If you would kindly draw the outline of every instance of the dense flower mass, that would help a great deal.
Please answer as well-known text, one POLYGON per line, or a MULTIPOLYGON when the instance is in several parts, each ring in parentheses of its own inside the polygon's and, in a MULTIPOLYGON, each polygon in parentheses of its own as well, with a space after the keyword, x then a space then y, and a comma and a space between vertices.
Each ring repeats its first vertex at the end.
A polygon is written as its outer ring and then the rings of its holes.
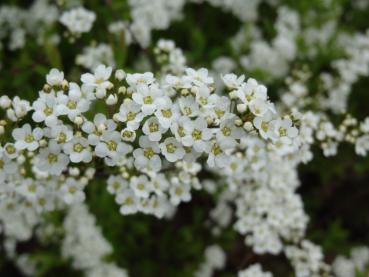
MULTIPOLYGON (((335 206, 351 206, 368 193, 356 194, 346 189, 354 200, 350 203, 328 197, 339 188, 335 180, 313 195, 304 184, 308 178, 317 188, 320 179, 334 179, 344 172, 355 180, 355 172, 367 172, 365 158, 369 150, 369 117, 365 104, 359 103, 358 88, 365 87, 369 71, 369 28, 356 17, 367 16, 368 4, 364 1, 305 1, 263 0, 156 0, 94 1, 70 0, 56 1, 36 0, 27 4, 16 1, 0 6, 0 71, 4 76, 0 80, 0 148, 0 251, 26 276, 52 276, 55 269, 66 267, 85 276, 178 276, 211 277, 226 272, 227 276, 250 277, 290 276, 303 277, 348 277, 367 276, 369 268, 369 252, 367 246, 358 246, 362 238, 350 238, 338 217, 343 210, 319 209, 319 201, 333 201, 335 206), (142 223, 150 217, 161 223, 172 220, 170 239, 159 240, 162 230, 142 223), (134 245, 144 245, 144 236, 150 236, 150 251, 131 251, 134 245), (178 247, 178 253, 161 253, 154 240, 166 247, 178 247), (154 272, 156 258, 174 265, 175 271, 166 271, 158 261, 154 272), (354 158, 351 152, 362 158, 357 163, 345 161, 354 158), (188 259, 182 269, 177 265, 178 259, 188 259), (137 258, 143 254, 151 256, 143 262, 137 258), (173 229, 185 244, 177 242, 173 229), (334 156, 337 168, 327 159, 334 156), (120 246, 122 237, 127 237, 126 245, 120 246), (281 257, 277 266, 272 257, 281 257), (342 242, 352 239, 351 246, 342 242), (323 237, 319 229, 327 229, 323 237)), ((367 217, 364 207, 359 217, 367 217)))

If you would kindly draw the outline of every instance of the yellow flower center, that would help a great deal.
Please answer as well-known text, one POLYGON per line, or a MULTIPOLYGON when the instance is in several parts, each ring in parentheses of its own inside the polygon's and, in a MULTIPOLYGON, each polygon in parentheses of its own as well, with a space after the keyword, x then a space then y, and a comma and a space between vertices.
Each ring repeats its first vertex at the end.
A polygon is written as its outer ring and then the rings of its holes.
POLYGON ((174 144, 170 143, 166 145, 167 152, 169 153, 173 153, 175 152, 177 148, 174 144))
POLYGON ((153 100, 151 96, 145 96, 143 99, 144 104, 152 104, 153 102, 153 100))
POLYGON ((53 112, 53 109, 50 107, 46 107, 43 111, 46 116, 50 116, 53 112))
POLYGON ((158 129, 158 124, 157 124, 153 122, 152 121, 149 125, 149 129, 151 133, 156 132, 157 132, 159 128, 158 129))
POLYGON ((128 112, 127 115, 127 120, 130 121, 134 120, 136 116, 136 113, 132 112, 128 112))
POLYGON ((25 137, 25 142, 30 143, 34 141, 34 138, 32 134, 27 134, 25 137))
POLYGON ((144 151, 144 156, 149 159, 150 159, 154 156, 154 152, 152 148, 145 148, 144 151))
POLYGON ((11 145, 7 145, 5 150, 6 150, 8 154, 13 154, 17 151, 16 150, 14 146, 10 144, 11 145))
POLYGON ((51 153, 49 154, 48 154, 47 158, 49 163, 51 164, 57 162, 57 155, 51 153))
POLYGON ((170 118, 172 115, 172 111, 169 109, 163 110, 165 109, 161 110, 162 115, 166 118, 170 118))
POLYGON ((192 113, 192 109, 189 107, 184 107, 184 110, 183 108, 185 115, 191 115, 192 113))
POLYGON ((192 133, 192 137, 196 140, 200 140, 202 137, 202 132, 200 130, 196 129, 194 129, 192 133))
POLYGON ((211 151, 214 155, 218 155, 222 153, 223 152, 220 146, 216 143, 214 143, 212 147, 211 151))
POLYGON ((65 133, 61 132, 58 136, 57 138, 57 142, 60 143, 65 143, 67 138, 67 135, 65 133))
POLYGON ((70 100, 67 102, 67 107, 70 109, 76 109, 77 105, 76 101, 70 100))
POLYGON ((84 147, 83 148, 82 144, 78 143, 74 145, 73 148, 74 152, 75 152, 79 153, 83 151, 84 147))
POLYGON ((286 136, 287 135, 287 131, 286 128, 281 127, 280 126, 279 131, 280 136, 286 136))
POLYGON ((229 127, 225 126, 222 128, 222 132, 224 136, 230 136, 231 134, 231 129, 229 127))

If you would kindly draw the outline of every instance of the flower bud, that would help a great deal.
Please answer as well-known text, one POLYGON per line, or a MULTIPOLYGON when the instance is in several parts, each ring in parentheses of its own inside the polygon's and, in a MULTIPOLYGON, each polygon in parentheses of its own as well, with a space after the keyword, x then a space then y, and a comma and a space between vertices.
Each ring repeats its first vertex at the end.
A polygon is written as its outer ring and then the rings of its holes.
POLYGON ((126 74, 124 70, 120 69, 119 69, 115 71, 115 77, 118 81, 122 81, 126 76, 126 74))
POLYGON ((247 109, 247 105, 245 104, 237 104, 237 111, 241 113, 244 113, 247 109))
POLYGON ((77 125, 81 125, 83 122, 83 118, 81 116, 77 116, 76 118, 75 116, 74 123, 77 125))
POLYGON ((244 129, 248 132, 252 131, 254 129, 252 123, 250 122, 245 122, 243 126, 244 129))
POLYGON ((118 98, 116 94, 112 94, 110 95, 109 95, 105 102, 106 102, 107 105, 114 105, 118 102, 118 98))
POLYGON ((118 93, 119 94, 125 94, 127 92, 127 88, 125 86, 121 86, 120 88, 119 86, 118 93))
POLYGON ((12 102, 10 98, 6 95, 4 95, 0 97, 0 107, 5 110, 6 109, 10 107, 12 102))
POLYGON ((47 141, 44 139, 42 139, 39 141, 40 147, 46 147, 47 145, 47 141))

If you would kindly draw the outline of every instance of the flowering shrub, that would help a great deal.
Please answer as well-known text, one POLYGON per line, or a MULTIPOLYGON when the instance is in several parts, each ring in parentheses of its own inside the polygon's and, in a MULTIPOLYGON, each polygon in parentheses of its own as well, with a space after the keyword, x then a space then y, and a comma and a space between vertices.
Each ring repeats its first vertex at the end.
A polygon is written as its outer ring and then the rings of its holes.
POLYGON ((2 258, 0 270, 4 275, 19 274, 26 276, 240 276, 301 276, 367 276, 369 261, 368 215, 366 179, 369 167, 366 157, 369 147, 369 116, 364 103, 369 71, 369 35, 364 18, 369 15, 369 5, 364 1, 329 0, 325 1, 244 0, 174 0, 83 1, 75 0, 52 1, 36 0, 26 6, 18 0, 0 5, 0 90, 0 225, 2 258))

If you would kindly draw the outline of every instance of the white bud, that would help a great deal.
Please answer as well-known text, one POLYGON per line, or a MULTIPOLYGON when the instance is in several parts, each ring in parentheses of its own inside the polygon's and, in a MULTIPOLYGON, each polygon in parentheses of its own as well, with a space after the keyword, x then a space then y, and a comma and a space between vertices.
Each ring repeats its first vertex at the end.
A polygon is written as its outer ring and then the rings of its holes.
POLYGON ((16 118, 15 111, 12 109, 8 109, 6 112, 7 116, 10 120, 14 122, 17 121, 17 116, 16 118))
POLYGON ((92 179, 94 177, 96 170, 93 168, 89 168, 85 171, 85 175, 88 179, 92 179))
POLYGON ((133 88, 129 87, 127 90, 127 94, 130 95, 133 93, 133 88))
POLYGON ((26 159, 24 155, 21 155, 17 157, 17 163, 19 164, 23 164, 24 163, 26 159))
POLYGON ((105 129, 106 131, 106 125, 104 124, 99 124, 101 125, 97 126, 97 128, 100 133, 104 131, 105 129))
POLYGON ((199 90, 197 87, 192 87, 191 89, 191 93, 196 94, 200 91, 199 90))
POLYGON ((124 70, 120 69, 119 69, 115 71, 115 78, 120 81, 122 81, 126 76, 126 74, 124 70))
POLYGON ((5 131, 5 130, 4 126, 0 126, 0 135, 3 135, 5 131))
POLYGON ((110 95, 109 95, 105 102, 106 102, 107 105, 114 105, 118 102, 118 98, 116 94, 112 94, 110 95))
POLYGON ((10 98, 6 95, 4 95, 0 97, 0 106, 2 109, 6 109, 10 107, 12 102, 10 98))
POLYGON ((77 116, 76 118, 75 116, 74 123, 77 125, 81 125, 83 122, 83 118, 81 116, 77 116))
POLYGON ((105 98, 106 96, 106 90, 104 89, 98 89, 96 92, 96 97, 99 99, 105 98))
POLYGON ((120 86, 122 87, 119 87, 118 92, 118 94, 125 94, 127 90, 128 89, 124 86, 120 86))
POLYGON ((41 139, 39 142, 40 146, 42 147, 46 147, 47 145, 47 141, 45 139, 41 139))
POLYGON ((84 177, 79 178, 81 179, 79 180, 82 185, 87 185, 88 183, 88 178, 87 178, 83 176, 84 177))
POLYGON ((76 167, 73 167, 69 168, 69 174, 72 176, 78 176, 80 174, 80 170, 76 167))
POLYGON ((244 129, 248 132, 252 131, 254 129, 252 123, 250 122, 245 122, 243 126, 244 129))
POLYGON ((244 113, 247 109, 247 105, 245 104, 237 104, 237 111, 241 113, 244 113))
POLYGON ((118 113, 114 114, 112 118, 115 122, 119 122, 120 121, 120 117, 118 113))
POLYGON ((229 97, 232 99, 236 99, 237 97, 236 91, 232 90, 234 91, 232 91, 229 93, 229 97))

